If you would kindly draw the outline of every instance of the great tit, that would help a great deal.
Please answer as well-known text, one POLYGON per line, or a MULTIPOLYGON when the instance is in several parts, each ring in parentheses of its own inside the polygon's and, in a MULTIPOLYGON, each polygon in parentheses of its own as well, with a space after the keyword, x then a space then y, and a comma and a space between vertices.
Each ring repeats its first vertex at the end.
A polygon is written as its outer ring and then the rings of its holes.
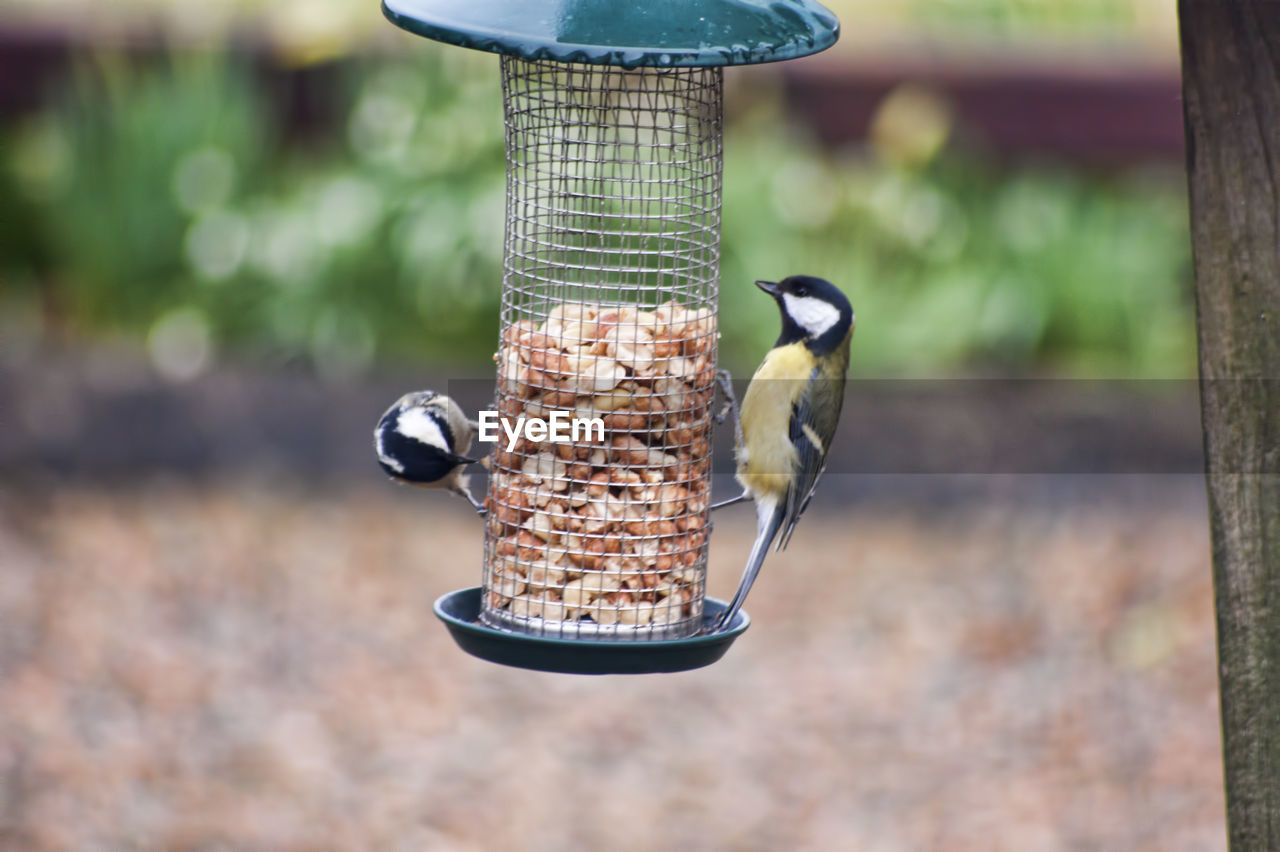
POLYGON ((736 451, 736 477, 744 493, 723 505, 750 497, 755 503, 758 519, 757 535, 738 589, 712 630, 731 624, 756 578, 770 544, 777 538, 776 551, 786 546, 802 513, 806 510, 823 469, 842 408, 854 315, 847 297, 832 284, 820 278, 796 275, 775 283, 759 280, 755 284, 775 299, 781 314, 782 332, 751 380, 741 406, 736 451))
POLYGON ((427 390, 405 394, 383 414, 374 430, 374 446, 380 466, 392 478, 418 487, 446 489, 467 499, 480 515, 486 511, 470 492, 464 468, 477 460, 467 456, 478 427, 477 423, 468 419, 457 404, 447 396, 427 390))

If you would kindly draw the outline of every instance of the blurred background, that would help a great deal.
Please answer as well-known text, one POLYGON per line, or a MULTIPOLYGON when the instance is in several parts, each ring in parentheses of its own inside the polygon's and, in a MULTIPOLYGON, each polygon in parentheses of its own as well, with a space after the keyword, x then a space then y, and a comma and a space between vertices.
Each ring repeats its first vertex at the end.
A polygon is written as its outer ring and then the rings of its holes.
MULTIPOLYGON (((745 379, 776 334, 776 311, 747 282, 802 271, 840 283, 858 313, 845 424, 824 487, 789 550, 772 558, 748 605, 756 623, 723 661, 704 671, 652 678, 574 678, 503 669, 462 656, 429 613, 435 596, 479 581, 480 529, 463 505, 390 485, 374 467, 368 430, 404 389, 490 382, 498 319, 504 166, 497 58, 419 40, 390 26, 371 1, 3 0, 0 4, 0 759, 0 846, 19 848, 510 848, 1207 849, 1224 847, 1208 539, 1202 483, 1176 16, 1163 0, 831 0, 844 28, 837 47, 809 60, 727 71, 721 363, 745 379)), ((746 512, 718 519, 712 547, 712 593, 731 594, 752 533, 746 512)))

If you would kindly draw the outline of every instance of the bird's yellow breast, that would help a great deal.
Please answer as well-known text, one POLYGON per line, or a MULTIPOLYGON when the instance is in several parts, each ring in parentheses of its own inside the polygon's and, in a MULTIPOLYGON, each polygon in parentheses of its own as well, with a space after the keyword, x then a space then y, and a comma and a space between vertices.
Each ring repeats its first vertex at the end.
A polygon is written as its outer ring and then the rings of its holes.
POLYGON ((786 492, 797 460, 797 452, 789 437, 789 423, 793 405, 808 385, 815 363, 813 355, 801 344, 791 344, 771 349, 755 373, 741 405, 741 421, 745 446, 737 447, 737 479, 744 488, 756 495, 781 495, 786 492))

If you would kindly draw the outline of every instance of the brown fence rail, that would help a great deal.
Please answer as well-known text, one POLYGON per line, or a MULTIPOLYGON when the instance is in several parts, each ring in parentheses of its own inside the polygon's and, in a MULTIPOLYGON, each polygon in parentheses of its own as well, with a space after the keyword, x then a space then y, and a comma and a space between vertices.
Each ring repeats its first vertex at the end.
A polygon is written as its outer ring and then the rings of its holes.
MULTIPOLYGON (((1002 61, 979 64, 941 60, 911 64, 895 60, 854 64, 838 60, 802 62, 776 69, 792 112, 812 127, 823 142, 834 148, 865 138, 873 114, 887 93, 906 81, 920 83, 940 92, 955 109, 963 134, 1000 156, 1047 155, 1087 165, 1107 165, 1155 159, 1180 161, 1184 152, 1178 68, 1138 68, 1081 59, 1053 64, 1002 61)), ((0 28, 0 116, 8 117, 35 109, 91 43, 69 31, 0 28)), ((241 38, 232 47, 259 75, 292 137, 332 131, 341 119, 332 96, 334 82, 350 59, 294 68, 279 62, 263 42, 241 38)), ((165 50, 159 36, 143 34, 112 48, 143 60, 161 56, 165 50)), ((751 74, 771 73, 764 69, 752 69, 751 74)))

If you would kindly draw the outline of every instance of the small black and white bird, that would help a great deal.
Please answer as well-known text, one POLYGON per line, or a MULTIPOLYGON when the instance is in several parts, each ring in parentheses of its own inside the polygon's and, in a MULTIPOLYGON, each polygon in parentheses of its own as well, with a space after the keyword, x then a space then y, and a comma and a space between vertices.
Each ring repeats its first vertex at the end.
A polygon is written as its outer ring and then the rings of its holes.
POLYGON ((457 404, 447 396, 427 390, 405 394, 383 414, 374 431, 374 446, 380 466, 393 479, 419 487, 445 489, 466 498, 480 515, 484 515, 486 511, 470 492, 464 468, 477 460, 467 456, 479 425, 468 419, 457 404))
POLYGON ((755 501, 758 519, 757 535, 736 594, 711 630, 728 626, 742 605, 757 576, 770 545, 777 539, 776 551, 785 547, 801 514, 806 510, 822 473, 842 409, 854 316, 850 303, 841 291, 823 279, 807 276, 791 276, 777 283, 758 280, 755 284, 775 299, 781 315, 782 332, 751 380, 741 405, 736 451, 736 477, 744 492, 721 506, 749 498, 755 501))

